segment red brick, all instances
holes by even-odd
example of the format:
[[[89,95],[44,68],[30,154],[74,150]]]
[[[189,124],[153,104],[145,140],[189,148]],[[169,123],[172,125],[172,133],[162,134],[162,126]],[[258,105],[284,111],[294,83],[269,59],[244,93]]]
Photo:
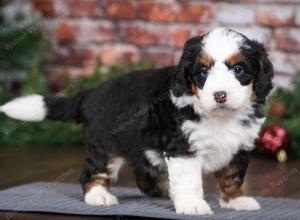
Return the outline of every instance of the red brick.
[[[276,72],[277,73],[283,74],[287,74],[296,73],[296,66],[293,62],[293,57],[297,57],[296,56],[288,54],[281,52],[272,51],[272,53],[270,53],[270,57],[273,65]],[[299,64],[299,61],[298,62]]]
[[[234,30],[239,32],[246,36],[250,39],[254,39],[260,42],[265,44],[266,47],[270,47],[271,46],[272,36],[272,31],[270,28],[264,27],[238,27],[240,28],[235,28]]]
[[[113,27],[110,22],[105,22],[99,21],[101,22],[93,21],[86,21],[84,22],[80,22],[80,31],[78,34],[78,41],[83,42],[94,42],[99,43],[106,42],[110,42],[114,41],[115,37]]]
[[[300,57],[300,53],[295,53],[291,54],[293,53],[287,54],[285,52],[285,56],[286,54],[289,58],[289,60],[295,69],[296,71],[293,72],[289,72],[294,74],[298,73],[296,72],[297,70],[299,73],[300,67],[300,61],[299,63]]]
[[[201,36],[205,34],[211,30],[209,28],[197,27],[194,32],[193,32],[195,36]]]
[[[267,5],[269,6],[265,6],[259,7],[259,8],[256,15],[256,20],[257,24],[267,26],[276,26],[274,27],[281,26],[290,26],[294,25],[293,7],[281,6],[271,6]]]
[[[234,2],[247,3],[254,3],[258,1],[256,0],[234,0]]]
[[[139,7],[140,16],[141,18],[152,21],[173,21],[174,19],[174,14],[172,10],[172,5],[170,4],[165,4],[156,2],[144,1],[140,3],[140,9]]]
[[[300,38],[299,40],[300,33],[300,29],[279,29],[275,31],[275,38],[277,46],[278,49],[289,52],[300,52]]]
[[[176,50],[174,54],[174,64],[180,63],[179,62],[182,55],[182,49],[178,49],[180,50]]]
[[[295,22],[297,26],[300,26],[300,3],[299,5],[295,10]]]
[[[139,53],[136,47],[128,45],[119,44],[110,45],[104,45],[100,47],[84,48],[74,48],[72,47],[63,49],[56,51],[53,57],[53,62],[55,65],[79,67],[87,69],[92,69],[95,67],[97,58],[101,58],[100,59],[103,65],[108,66],[121,62],[134,63],[138,61],[140,57],[139,58]]]
[[[176,10],[176,20],[182,22],[207,23],[211,21],[212,21],[213,13],[213,8],[212,4],[208,3],[193,3],[189,4],[184,2],[182,2]]]
[[[125,41],[131,43],[143,46],[144,45],[163,45],[167,44],[170,38],[170,34],[166,31],[165,27],[158,26],[154,25],[147,25],[143,23],[139,23],[141,24],[131,25],[123,25],[119,28]]]
[[[243,5],[229,4],[225,4],[223,5],[219,5],[216,11],[217,11],[216,16],[216,21],[222,24],[223,25],[229,25],[227,24],[234,25],[250,25],[254,23],[255,21],[255,17],[253,8],[249,7],[246,7]]]
[[[293,90],[293,85],[292,87],[293,82],[292,84],[293,77],[291,77],[291,75],[283,73],[278,72],[277,74],[277,71],[273,80],[273,82],[276,86],[276,87],[280,88],[284,88],[289,90],[289,91]]]
[[[136,17],[136,5],[134,1],[128,1],[114,0],[110,0],[105,6],[105,13],[108,18],[115,19],[132,19]]]
[[[172,36],[171,46],[178,48],[182,48],[187,39],[190,37],[190,31],[188,29],[182,28],[176,28],[173,30],[171,30],[171,38]]]
[[[142,52],[142,55],[143,59],[147,60],[155,64],[156,67],[160,67],[172,65],[174,64],[174,52],[172,51],[167,51],[163,49],[162,49],[150,48],[152,49],[148,49]]]
[[[72,42],[74,41],[76,37],[76,33],[78,32],[78,27],[77,27],[70,23],[63,21],[58,24],[54,31],[54,35],[56,39],[59,43],[63,43]]]
[[[91,49],[85,48],[79,48],[71,47],[69,48],[65,48],[54,51],[53,58],[53,63],[56,64],[61,65],[65,65],[81,67],[85,67],[89,65],[91,59],[93,59],[93,52]]]
[[[52,17],[55,16],[55,2],[52,0],[32,0],[32,3],[33,9],[40,11],[44,16]]]
[[[99,48],[100,49],[95,49],[94,54],[95,58],[98,57],[101,59],[102,64],[106,66],[110,66],[114,64],[119,64],[123,62],[132,63],[136,63],[140,58],[139,52],[138,51],[136,47],[128,45],[120,44],[115,44],[113,45],[105,45]],[[93,65],[93,63],[90,64]]]
[[[299,3],[299,0],[226,0],[227,1],[225,2],[236,3],[259,3],[257,4],[266,3],[278,3],[282,4],[291,3]],[[218,1],[225,1],[225,0],[215,0]]]
[[[65,81],[65,77],[67,76],[71,79],[70,80],[74,81],[78,79],[83,76],[91,76],[94,72],[93,68],[87,68],[68,66],[55,66],[51,65],[53,66],[48,66],[45,71],[48,77],[48,84],[51,90],[60,94],[68,94],[68,90],[69,88],[64,85]]]
[[[98,17],[100,14],[100,10],[99,1],[97,0],[57,0],[56,3],[57,14],[61,16],[80,17],[84,16],[91,17]]]
[[[263,3],[279,3],[283,4],[290,3],[299,3],[299,0],[256,0],[256,2]]]
[[[59,43],[65,43],[74,42],[74,41],[86,43],[91,42],[98,42],[96,43],[102,42],[113,41],[114,39],[114,33],[112,25],[109,22],[97,21],[82,20],[78,21],[71,21],[65,20],[58,24],[58,25],[55,29],[55,36],[57,39]]]

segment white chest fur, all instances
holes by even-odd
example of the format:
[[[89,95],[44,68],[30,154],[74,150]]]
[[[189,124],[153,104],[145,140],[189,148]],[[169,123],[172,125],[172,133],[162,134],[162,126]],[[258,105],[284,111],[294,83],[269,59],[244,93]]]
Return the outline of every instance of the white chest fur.
[[[242,114],[233,117],[228,117],[224,118],[220,117],[209,118],[209,119],[204,118],[198,122],[188,120],[183,123],[181,128],[185,135],[186,135],[191,146],[191,150],[196,151],[196,155],[201,161],[204,172],[212,172],[220,169],[227,165],[235,154],[241,149],[250,150],[253,148],[255,139],[264,120],[265,119],[254,119],[249,126],[243,126],[240,121],[246,116]]]

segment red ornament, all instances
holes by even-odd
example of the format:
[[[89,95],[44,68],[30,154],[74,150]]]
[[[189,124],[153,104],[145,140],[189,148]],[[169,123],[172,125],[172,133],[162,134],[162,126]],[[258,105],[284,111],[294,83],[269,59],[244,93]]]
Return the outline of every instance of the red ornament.
[[[277,159],[281,162],[285,162],[287,158],[285,149],[286,150],[290,142],[290,136],[287,130],[283,127],[279,125],[271,125],[267,127],[260,133],[259,138],[257,141],[257,144],[261,152],[272,154],[277,156]]]

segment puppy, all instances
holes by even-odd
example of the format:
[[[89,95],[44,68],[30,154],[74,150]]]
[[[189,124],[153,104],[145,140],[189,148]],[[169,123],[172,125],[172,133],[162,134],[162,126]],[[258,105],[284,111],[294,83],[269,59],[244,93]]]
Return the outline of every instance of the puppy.
[[[262,108],[272,87],[273,67],[262,44],[252,40],[237,32],[223,28],[218,28],[206,34],[189,39],[184,47],[182,56],[178,65],[164,68],[132,72],[109,80],[94,88],[80,92],[74,97],[43,97],[39,95],[31,95],[15,99],[0,107],[3,113],[13,118],[28,121],[56,120],[63,121],[76,121],[82,124],[87,155],[85,165],[80,179],[84,193],[84,199],[87,204],[98,206],[108,206],[118,204],[117,198],[108,191],[110,182],[117,179],[118,172],[126,160],[134,167],[138,187],[149,196],[160,196],[169,195],[173,202],[177,213],[192,215],[204,215],[213,213],[209,205],[204,199],[202,183],[202,174],[215,172],[220,191],[220,207],[238,210],[256,210],[261,207],[255,199],[245,196],[242,189],[243,181],[248,164],[248,152],[254,148],[254,141],[265,118]]]

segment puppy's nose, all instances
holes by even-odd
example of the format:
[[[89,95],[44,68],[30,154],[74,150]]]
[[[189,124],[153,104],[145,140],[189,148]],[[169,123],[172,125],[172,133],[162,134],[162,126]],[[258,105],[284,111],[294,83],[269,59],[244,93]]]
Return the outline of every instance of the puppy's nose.
[[[227,95],[225,91],[217,91],[219,92],[215,92],[214,95],[215,101],[218,103],[222,103],[226,102]]]

